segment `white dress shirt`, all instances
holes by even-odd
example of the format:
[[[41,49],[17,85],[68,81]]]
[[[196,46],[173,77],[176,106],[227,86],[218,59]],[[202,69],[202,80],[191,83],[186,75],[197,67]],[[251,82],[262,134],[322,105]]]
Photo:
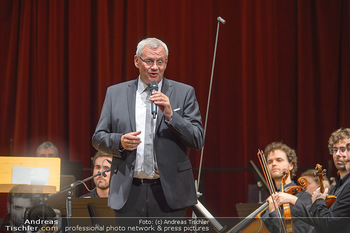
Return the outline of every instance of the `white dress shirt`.
[[[138,85],[136,93],[135,115],[136,125],[136,131],[141,131],[140,137],[141,141],[136,150],[136,161],[134,173],[134,178],[141,178],[154,179],[159,178],[159,175],[157,167],[156,161],[154,161],[155,167],[154,171],[151,175],[147,175],[144,171],[143,163],[144,159],[144,153],[145,129],[146,101],[147,93],[143,91],[148,87],[139,77],[138,80]],[[152,115],[149,115],[154,122],[153,133],[155,131],[157,116],[154,120]],[[162,81],[158,85],[158,91],[161,91]],[[155,160],[155,150],[154,152],[154,160]]]

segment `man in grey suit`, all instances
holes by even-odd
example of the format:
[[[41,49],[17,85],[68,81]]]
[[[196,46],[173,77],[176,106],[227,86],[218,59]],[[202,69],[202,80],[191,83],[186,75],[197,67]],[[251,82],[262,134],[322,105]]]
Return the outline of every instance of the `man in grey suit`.
[[[198,104],[193,87],[163,77],[168,61],[168,49],[165,43],[156,38],[148,38],[139,42],[133,64],[139,69],[140,76],[136,79],[108,87],[98,124],[92,139],[93,146],[98,150],[113,155],[109,196],[108,201],[110,207],[115,210],[116,216],[127,217],[184,217],[186,207],[196,204],[197,200],[191,163],[186,151],[187,147],[198,151],[204,144],[204,133]],[[151,100],[157,107],[156,120],[149,111]],[[151,81],[156,81],[158,91],[148,92]]]

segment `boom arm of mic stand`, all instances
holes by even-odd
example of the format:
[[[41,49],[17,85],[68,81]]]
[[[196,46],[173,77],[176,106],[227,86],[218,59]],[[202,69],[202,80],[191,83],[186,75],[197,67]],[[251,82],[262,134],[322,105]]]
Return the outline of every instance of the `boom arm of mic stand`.
[[[67,214],[67,218],[70,218],[71,216],[71,204],[72,192],[71,190],[75,187],[92,179],[97,176],[103,175],[104,176],[107,171],[108,173],[111,169],[112,168],[107,168],[107,169],[100,172],[83,180],[79,180],[69,185],[64,187],[58,192],[53,194],[49,194],[48,197],[50,197],[66,192],[68,192],[68,194],[66,206]]]
[[[103,175],[103,177],[105,173],[110,171],[111,169],[112,168],[107,168],[106,170],[99,172],[98,173],[83,180],[80,180],[76,181],[73,183],[67,186],[63,187],[60,191],[60,192],[54,194],[50,194],[48,195],[49,197],[54,196],[58,194],[66,192],[81,184],[86,182],[92,179],[97,176]]]

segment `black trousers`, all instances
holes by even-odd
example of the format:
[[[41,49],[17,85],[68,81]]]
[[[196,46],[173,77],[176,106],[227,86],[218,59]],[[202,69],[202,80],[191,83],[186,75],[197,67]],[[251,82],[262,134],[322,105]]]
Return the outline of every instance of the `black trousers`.
[[[166,201],[161,185],[160,181],[154,184],[144,184],[137,182],[133,182],[129,196],[127,201],[123,208],[119,210],[115,210],[115,217],[140,217],[144,218],[161,217],[167,217],[171,218],[176,217],[185,217],[186,208],[180,209],[171,209]]]

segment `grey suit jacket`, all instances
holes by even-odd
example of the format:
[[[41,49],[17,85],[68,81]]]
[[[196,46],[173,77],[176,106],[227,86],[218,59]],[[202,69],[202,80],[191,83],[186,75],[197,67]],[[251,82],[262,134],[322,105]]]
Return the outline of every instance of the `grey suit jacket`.
[[[169,97],[170,103],[173,110],[173,116],[170,122],[165,122],[165,117],[159,109],[156,126],[154,143],[156,152],[156,158],[162,187],[167,202],[171,208],[176,209],[194,205],[197,201],[192,168],[189,158],[186,152],[186,147],[197,150],[201,149],[204,144],[204,133],[198,103],[195,94],[194,88],[185,84],[163,78],[162,92]],[[108,202],[110,207],[117,210],[123,207],[128,197],[132,183],[136,154],[136,150],[120,152],[119,147],[121,136],[127,133],[136,131],[135,114],[135,102],[137,86],[137,79],[108,87],[106,95],[99,121],[92,139],[93,146],[98,150],[114,155],[112,163],[112,170],[110,184],[110,192]]]

